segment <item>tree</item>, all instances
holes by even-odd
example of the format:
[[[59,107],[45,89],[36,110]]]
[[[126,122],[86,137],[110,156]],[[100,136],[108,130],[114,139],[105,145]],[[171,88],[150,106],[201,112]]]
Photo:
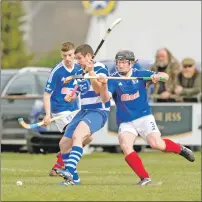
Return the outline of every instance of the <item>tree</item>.
[[[32,55],[29,55],[26,50],[25,44],[23,40],[23,38],[24,32],[19,28],[26,22],[21,20],[22,18],[25,14],[23,8],[22,2],[18,1],[2,1],[1,4],[2,15],[1,32],[2,56],[1,54],[2,60],[2,69],[14,68],[18,68],[22,67],[27,66],[29,62],[32,58]]]

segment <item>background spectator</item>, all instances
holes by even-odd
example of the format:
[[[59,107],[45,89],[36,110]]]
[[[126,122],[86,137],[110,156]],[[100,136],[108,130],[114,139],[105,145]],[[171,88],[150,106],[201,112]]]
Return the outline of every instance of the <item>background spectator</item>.
[[[182,98],[182,101],[187,102],[198,102],[197,97],[201,91],[201,72],[196,69],[194,59],[190,58],[186,58],[182,60],[182,73],[181,71],[178,75],[178,85],[175,89],[175,93],[180,96],[185,96],[185,98]]]
[[[151,66],[151,69],[152,71],[163,72],[167,73],[169,75],[169,79],[168,82],[164,83],[165,82],[158,82],[158,83],[154,85],[154,90],[153,95],[159,95],[159,96],[156,100],[154,96],[154,101],[161,102],[175,102],[175,99],[172,98],[172,95],[174,95],[174,91],[177,85],[177,76],[180,71],[180,65],[173,55],[172,54],[167,48],[160,48],[162,49],[158,49],[156,53],[155,63]]]

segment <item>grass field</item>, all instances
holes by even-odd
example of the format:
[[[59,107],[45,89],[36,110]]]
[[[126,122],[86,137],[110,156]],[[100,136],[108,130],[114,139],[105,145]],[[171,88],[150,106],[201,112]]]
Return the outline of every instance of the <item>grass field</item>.
[[[78,166],[78,170],[82,181],[82,185],[67,187],[56,186],[62,181],[62,177],[49,177],[48,173],[55,160],[55,154],[42,155],[44,154],[35,155],[16,153],[1,153],[1,184],[2,182],[1,197],[1,201],[48,201],[77,201],[75,200],[85,201],[163,201],[167,200],[172,201],[201,201],[201,155],[199,152],[195,153],[196,157],[196,161],[192,164],[180,156],[172,154],[166,154],[158,152],[151,152],[149,153],[140,153],[146,168],[150,173],[154,183],[153,185],[145,187],[139,187],[134,184],[139,180],[130,169],[125,162],[122,154],[96,153],[89,156],[84,156]],[[23,186],[17,186],[16,183],[19,180],[23,181]]]

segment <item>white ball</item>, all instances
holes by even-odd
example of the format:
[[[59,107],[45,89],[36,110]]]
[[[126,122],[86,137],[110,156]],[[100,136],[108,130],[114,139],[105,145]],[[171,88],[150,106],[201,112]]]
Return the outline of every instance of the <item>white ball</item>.
[[[16,184],[18,185],[22,185],[22,181],[17,181]]]

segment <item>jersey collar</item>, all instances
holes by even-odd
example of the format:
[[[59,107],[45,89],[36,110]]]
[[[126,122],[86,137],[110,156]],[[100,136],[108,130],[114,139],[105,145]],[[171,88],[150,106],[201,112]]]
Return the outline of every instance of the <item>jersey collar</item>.
[[[133,69],[131,69],[128,76],[127,77],[131,77],[133,72]],[[126,77],[124,76],[122,75],[118,73],[120,77]]]
[[[71,69],[67,68],[67,67],[64,62],[63,60],[62,63],[63,65],[67,72],[68,71],[70,74],[74,69],[75,64],[74,62]]]

